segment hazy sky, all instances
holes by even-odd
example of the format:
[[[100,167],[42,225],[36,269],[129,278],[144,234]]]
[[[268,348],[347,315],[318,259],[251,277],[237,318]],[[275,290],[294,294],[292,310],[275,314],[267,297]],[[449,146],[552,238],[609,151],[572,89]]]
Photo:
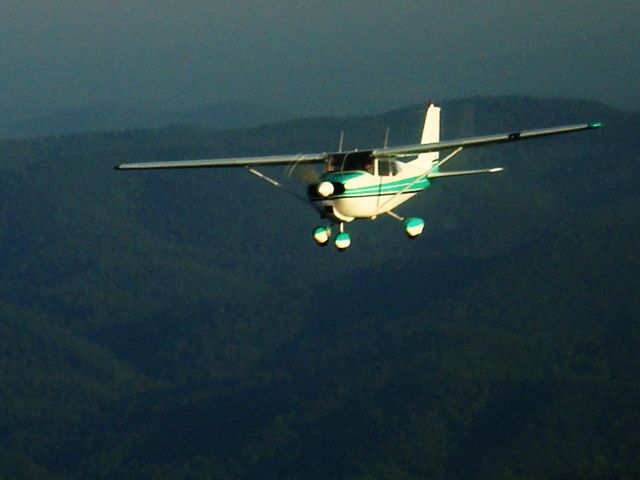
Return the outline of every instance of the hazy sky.
[[[108,0],[0,0],[0,105],[22,108],[103,104],[181,108],[229,100],[257,101],[290,112],[321,114],[378,111],[432,98],[443,100],[478,94],[521,94],[591,98],[632,110],[640,110],[640,0],[601,0],[385,1],[381,0],[325,1],[286,0],[276,1]]]

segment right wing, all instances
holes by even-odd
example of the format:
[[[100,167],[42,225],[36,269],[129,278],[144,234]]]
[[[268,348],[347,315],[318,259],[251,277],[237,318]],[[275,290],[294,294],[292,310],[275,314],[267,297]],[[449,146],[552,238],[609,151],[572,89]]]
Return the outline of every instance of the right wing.
[[[132,163],[126,163],[115,166],[115,169],[120,170],[172,169],[189,168],[210,168],[233,167],[265,166],[272,165],[282,165],[304,163],[322,163],[328,155],[324,153],[319,153],[315,154],[300,154],[254,157],[225,158],[215,159],[185,160]]]
[[[497,173],[503,171],[503,168],[499,167],[494,167],[496,168],[484,169],[470,170],[454,171],[436,172],[432,172],[427,174],[427,178],[439,178],[457,176],[471,175],[489,173]]]
[[[532,130],[515,131],[515,132],[481,136],[443,141],[424,144],[416,144],[394,147],[390,147],[372,150],[372,155],[376,157],[386,157],[409,156],[427,152],[431,152],[460,147],[468,147],[499,143],[503,143],[528,139],[552,135],[568,133],[597,128],[604,125],[599,122],[594,123],[580,124]]]

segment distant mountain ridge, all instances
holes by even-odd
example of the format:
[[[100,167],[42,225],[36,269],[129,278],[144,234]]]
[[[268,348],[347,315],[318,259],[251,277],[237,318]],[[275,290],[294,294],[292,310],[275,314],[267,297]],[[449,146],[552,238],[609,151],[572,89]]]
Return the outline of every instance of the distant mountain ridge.
[[[194,127],[217,130],[240,129],[291,121],[295,121],[298,116],[282,112],[267,106],[249,102],[231,101],[180,110],[118,107],[109,105],[54,109],[50,111],[37,114],[23,114],[0,106],[0,138],[32,137],[67,134],[79,134],[93,132],[150,129],[164,128],[170,126]],[[539,99],[522,96],[494,97],[494,104],[501,113],[511,105],[511,111],[525,113],[527,108],[522,105],[529,102],[538,107],[533,110],[539,111],[539,104],[546,104],[548,121],[558,121],[562,119],[561,110],[553,106],[554,102],[566,102],[566,99]],[[470,97],[443,102],[451,114],[469,119],[474,112],[471,106],[482,100],[486,101],[492,97]],[[342,115],[332,117],[350,122],[349,118],[385,118],[409,110],[421,111],[422,106],[414,105],[386,112],[353,116]],[[592,111],[602,111],[623,112],[595,101],[575,100],[585,112]],[[482,118],[488,118],[492,112],[479,112]],[[312,112],[307,112],[310,119],[319,118]],[[456,109],[464,105],[467,110],[460,112]],[[511,120],[521,122],[523,118],[516,117]]]
[[[0,138],[45,136],[50,135],[88,133],[88,132],[162,128],[171,125],[180,125],[204,128],[221,129],[247,128],[263,124],[273,123],[287,118],[285,114],[264,106],[247,102],[226,102],[189,109],[174,111],[146,108],[122,108],[110,106],[94,106],[74,108],[58,109],[35,116],[12,120],[16,113],[6,112],[0,118]]]

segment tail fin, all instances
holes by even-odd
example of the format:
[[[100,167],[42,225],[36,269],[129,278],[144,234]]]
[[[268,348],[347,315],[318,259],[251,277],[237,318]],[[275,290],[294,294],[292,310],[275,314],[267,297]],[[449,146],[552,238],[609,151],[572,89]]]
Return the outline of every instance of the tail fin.
[[[440,142],[440,108],[429,102],[426,113],[424,125],[420,143],[422,144]],[[420,153],[417,158],[409,163],[423,170],[430,170],[439,158],[439,152]]]

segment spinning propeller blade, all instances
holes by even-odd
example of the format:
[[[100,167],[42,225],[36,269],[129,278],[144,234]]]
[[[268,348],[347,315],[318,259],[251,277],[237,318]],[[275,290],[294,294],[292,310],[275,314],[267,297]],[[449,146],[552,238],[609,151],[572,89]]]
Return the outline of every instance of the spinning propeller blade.
[[[312,166],[307,164],[294,163],[289,166],[286,170],[286,176],[288,179],[292,178],[306,185],[318,183],[320,176],[319,172]]]

